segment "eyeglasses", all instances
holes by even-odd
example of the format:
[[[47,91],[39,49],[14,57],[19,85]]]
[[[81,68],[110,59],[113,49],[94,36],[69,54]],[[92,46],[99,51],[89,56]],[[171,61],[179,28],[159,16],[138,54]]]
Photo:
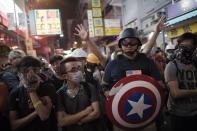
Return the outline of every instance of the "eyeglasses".
[[[71,70],[65,72],[70,73],[74,73],[81,70],[81,66],[76,66],[78,67],[72,67]]]
[[[135,46],[139,45],[139,42],[133,41],[132,39],[126,38],[127,39],[123,39],[121,42],[121,45],[128,47],[129,46]]]

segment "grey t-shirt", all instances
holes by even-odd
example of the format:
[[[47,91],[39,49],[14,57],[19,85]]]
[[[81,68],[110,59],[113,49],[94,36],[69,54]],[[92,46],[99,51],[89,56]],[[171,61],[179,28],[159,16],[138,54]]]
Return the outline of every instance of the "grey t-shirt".
[[[194,67],[196,66],[188,67],[185,65],[176,60],[175,62],[177,63],[177,68],[174,62],[169,62],[166,67],[165,72],[165,80],[168,84],[169,81],[178,81],[180,90],[181,89],[188,90],[196,89],[197,87],[197,69]],[[197,114],[197,96],[174,99],[173,98],[171,95],[169,95],[168,102],[167,106],[171,113],[178,116],[192,116]]]
[[[67,89],[67,85],[62,86],[57,92],[58,99],[57,106],[57,111],[64,111],[68,114],[75,114],[83,110],[87,107],[91,105],[91,103],[98,101],[99,101],[98,93],[95,87],[96,86],[94,86],[90,84],[81,84],[81,86],[76,96],[72,98],[66,93]],[[94,120],[83,124],[81,125],[76,124],[67,126],[66,125],[63,129],[63,131],[99,131],[99,124],[100,124],[98,119]]]

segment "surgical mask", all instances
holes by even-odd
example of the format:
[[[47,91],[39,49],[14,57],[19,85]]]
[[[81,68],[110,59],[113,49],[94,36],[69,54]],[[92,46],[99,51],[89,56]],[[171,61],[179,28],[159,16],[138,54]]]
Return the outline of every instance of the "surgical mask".
[[[83,80],[84,82],[84,78],[83,75],[81,71],[78,71],[70,74],[71,78],[72,81],[78,83],[82,82]]]
[[[181,46],[180,45],[176,51],[176,57],[179,61],[180,60],[181,63],[186,64],[191,64],[193,61],[194,54],[195,48],[191,47]]]
[[[171,51],[167,52],[167,57],[169,60],[173,60],[176,56],[175,52],[174,51]]]

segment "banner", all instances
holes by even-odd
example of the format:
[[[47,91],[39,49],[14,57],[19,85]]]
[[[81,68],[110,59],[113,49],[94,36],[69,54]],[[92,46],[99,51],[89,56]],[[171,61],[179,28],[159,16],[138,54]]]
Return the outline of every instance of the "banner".
[[[26,26],[25,21],[25,14],[23,13],[18,13],[19,24],[18,22],[19,29],[20,29],[24,30]]]
[[[7,13],[7,17],[8,25],[8,30],[14,30],[15,29],[14,22],[14,13]]]
[[[89,37],[94,37],[94,27],[92,15],[92,10],[87,10],[88,24],[89,33]]]

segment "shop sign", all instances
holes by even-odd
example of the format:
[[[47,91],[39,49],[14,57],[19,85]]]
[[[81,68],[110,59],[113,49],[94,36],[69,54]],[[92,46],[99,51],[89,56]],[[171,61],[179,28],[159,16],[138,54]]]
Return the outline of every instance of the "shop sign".
[[[92,7],[101,7],[101,3],[100,0],[92,0]]]
[[[34,19],[32,19],[33,21],[30,20],[30,25],[34,25],[32,23],[34,22],[35,23],[35,27],[33,27],[32,32],[32,34],[37,35],[58,35],[62,34],[61,23],[60,13],[59,9],[44,9],[42,10],[34,10],[33,15],[34,15]]]
[[[7,17],[8,25],[8,30],[14,30],[14,13],[7,13]]]
[[[173,18],[181,15],[193,10],[194,9],[196,9],[197,5],[197,1],[195,0],[182,0],[174,4],[168,6],[167,9],[167,13],[168,19],[172,19]]]
[[[94,27],[98,27],[103,26],[103,23],[102,18],[94,18]]]
[[[93,17],[101,17],[102,15],[101,8],[92,8],[93,13]]]
[[[119,35],[120,31],[121,31],[120,24],[120,20],[118,19],[106,19],[104,20],[105,26],[105,34],[106,36],[110,36]]]
[[[186,25],[173,29],[167,32],[169,38],[172,38],[177,37],[183,34],[184,33],[189,32],[196,33],[197,31],[197,23],[193,23],[195,24]]]
[[[95,36],[103,36],[104,34],[103,27],[96,27],[94,28],[95,32]]]
[[[94,37],[94,27],[92,15],[92,10],[87,10],[88,23],[89,35],[90,37]]]
[[[120,28],[105,28],[105,36],[112,36],[119,35],[119,34],[121,30]]]

